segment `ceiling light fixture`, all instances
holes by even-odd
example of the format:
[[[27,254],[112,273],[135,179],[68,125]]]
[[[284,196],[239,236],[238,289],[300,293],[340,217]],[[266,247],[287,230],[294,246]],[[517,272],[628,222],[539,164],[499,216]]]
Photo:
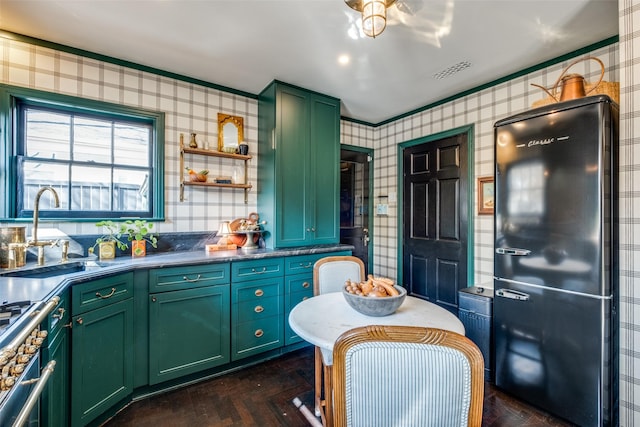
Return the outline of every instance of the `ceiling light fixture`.
[[[394,4],[396,0],[345,0],[345,3],[354,10],[361,12],[362,16],[362,28],[366,36],[374,38],[382,33],[386,27],[386,11],[390,6]]]

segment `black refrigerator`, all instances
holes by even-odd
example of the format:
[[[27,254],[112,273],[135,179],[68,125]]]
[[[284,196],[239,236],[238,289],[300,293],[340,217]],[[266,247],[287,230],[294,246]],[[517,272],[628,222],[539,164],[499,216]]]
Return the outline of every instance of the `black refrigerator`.
[[[600,426],[615,425],[617,421],[617,312],[616,249],[617,245],[616,204],[616,176],[619,114],[617,105],[606,96],[591,96],[538,108],[497,122],[494,127],[495,145],[495,213],[494,296],[495,382],[499,388],[546,411],[581,426]]]

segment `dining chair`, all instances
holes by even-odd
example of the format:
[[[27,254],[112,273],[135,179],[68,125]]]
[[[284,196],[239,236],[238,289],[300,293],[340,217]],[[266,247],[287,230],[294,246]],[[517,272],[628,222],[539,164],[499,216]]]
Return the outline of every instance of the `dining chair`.
[[[362,260],[353,256],[330,256],[319,259],[314,265],[313,274],[313,283],[314,295],[318,295],[333,292],[341,292],[347,280],[358,282],[364,281],[365,275],[365,267]],[[315,411],[321,418],[324,425],[332,426],[331,409],[331,403],[332,397],[330,392],[331,388],[331,365],[332,355],[316,346],[314,359],[315,369]]]
[[[484,387],[484,362],[480,350],[470,339],[454,332],[431,328],[403,326],[385,326],[375,325],[351,329],[338,338],[333,351],[333,418],[335,427],[417,426],[426,427],[481,427]]]

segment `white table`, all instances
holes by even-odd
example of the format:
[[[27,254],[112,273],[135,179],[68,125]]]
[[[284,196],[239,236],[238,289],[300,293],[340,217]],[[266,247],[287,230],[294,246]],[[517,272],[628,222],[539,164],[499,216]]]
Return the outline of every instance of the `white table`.
[[[321,348],[326,365],[332,365],[332,353],[334,344],[341,334],[356,327],[374,325],[418,326],[449,330],[464,335],[465,331],[463,324],[455,315],[445,309],[434,304],[415,297],[408,296],[396,312],[390,315],[381,317],[374,317],[361,314],[348,305],[341,292],[335,292],[315,296],[301,302],[292,309],[289,316],[289,323],[293,331],[304,340]]]

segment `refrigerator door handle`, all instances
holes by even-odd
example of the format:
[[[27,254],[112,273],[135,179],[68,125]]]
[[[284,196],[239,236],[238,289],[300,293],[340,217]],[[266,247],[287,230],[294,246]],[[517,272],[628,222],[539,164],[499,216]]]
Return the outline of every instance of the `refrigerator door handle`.
[[[496,295],[502,297],[521,301],[525,301],[529,300],[530,296],[530,295],[525,293],[513,290],[505,289],[500,289],[496,291]]]
[[[497,254],[507,255],[520,256],[524,256],[528,255],[532,252],[531,251],[526,249],[512,248],[496,248],[496,250],[495,250]]]

